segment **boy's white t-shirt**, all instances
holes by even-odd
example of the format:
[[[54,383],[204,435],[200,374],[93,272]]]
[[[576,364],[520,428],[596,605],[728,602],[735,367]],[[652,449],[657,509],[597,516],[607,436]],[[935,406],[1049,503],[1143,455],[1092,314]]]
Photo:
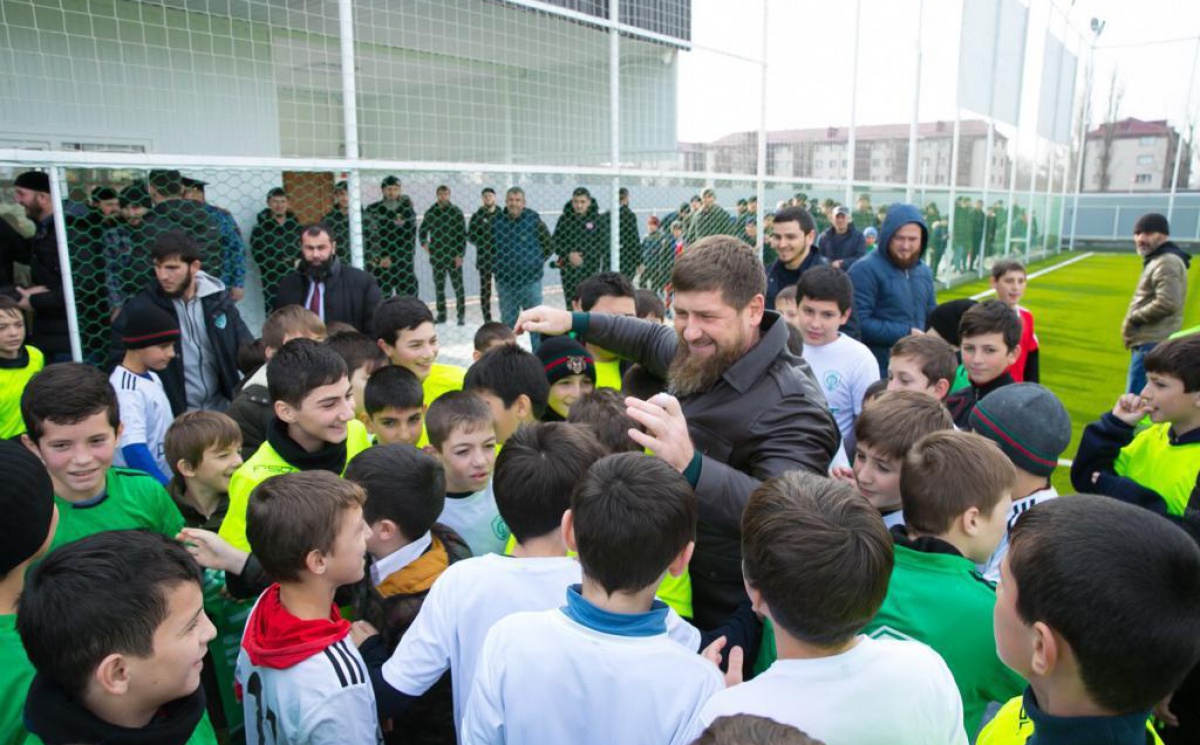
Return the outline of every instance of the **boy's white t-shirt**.
[[[459,733],[463,745],[498,745],[502,743],[570,743],[574,745],[637,745],[684,745],[691,742],[689,726],[706,700],[725,686],[722,675],[710,661],[673,641],[665,631],[649,636],[631,636],[609,633],[581,623],[557,610],[515,613],[499,621],[487,636],[477,665],[475,679]]]
[[[718,717],[741,714],[764,716],[795,727],[827,745],[964,745],[968,742],[963,723],[962,701],[953,677],[940,655],[918,642],[858,637],[858,643],[846,652],[830,657],[811,659],[779,659],[755,679],[717,693],[704,705],[690,732],[695,738]]]
[[[856,417],[861,414],[864,393],[870,385],[880,379],[878,362],[867,346],[845,334],[840,334],[836,340],[826,345],[816,346],[804,345],[803,357],[812,369],[815,378],[824,393],[830,410],[841,432],[847,456],[852,459],[855,445],[854,426]]]
[[[467,543],[473,555],[478,556],[488,553],[503,553],[509,538],[510,532],[499,513],[495,500],[491,479],[486,488],[464,497],[446,497],[443,511],[437,521],[451,528]]]
[[[1059,496],[1056,490],[1052,485],[1047,488],[1037,491],[1021,499],[1013,501],[1007,518],[1007,528],[997,548],[985,564],[977,566],[978,571],[988,580],[994,583],[999,583],[1001,563],[1009,548],[1009,533],[1021,516],[1035,505]]]
[[[469,697],[478,659],[488,633],[498,621],[516,612],[550,610],[564,606],[568,587],[581,583],[581,566],[571,557],[524,558],[487,554],[451,564],[434,583],[419,613],[382,670],[383,679],[395,689],[410,696],[419,696],[432,687],[446,670],[451,671],[455,724],[461,723]],[[690,651],[699,651],[700,633],[671,610],[667,619],[668,636]]]
[[[110,376],[110,382],[117,394],[122,431],[114,457],[114,464],[121,467],[128,466],[119,448],[144,443],[155,460],[163,475],[169,477],[172,473],[165,457],[164,446],[165,434],[174,418],[171,407],[160,378],[155,372],[148,371],[144,377],[118,364]]]

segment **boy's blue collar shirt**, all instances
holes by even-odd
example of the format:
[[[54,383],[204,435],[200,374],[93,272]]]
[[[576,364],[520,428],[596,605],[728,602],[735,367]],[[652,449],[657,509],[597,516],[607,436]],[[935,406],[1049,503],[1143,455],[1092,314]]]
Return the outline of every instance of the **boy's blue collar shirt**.
[[[566,604],[560,610],[570,619],[588,628],[599,632],[618,636],[637,637],[646,637],[667,633],[666,620],[669,606],[655,598],[649,611],[635,614],[615,613],[601,608],[591,603],[582,596],[580,583],[568,587]]]

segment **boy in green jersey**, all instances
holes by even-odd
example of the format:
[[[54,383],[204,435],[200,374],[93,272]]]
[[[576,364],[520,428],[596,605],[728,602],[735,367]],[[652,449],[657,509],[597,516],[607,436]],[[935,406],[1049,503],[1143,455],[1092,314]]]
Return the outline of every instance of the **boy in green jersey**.
[[[28,567],[49,548],[57,521],[57,509],[54,503],[52,483],[41,462],[16,442],[0,441],[0,469],[6,475],[0,485],[0,512],[5,516],[0,525],[0,745],[16,745],[24,741],[27,733],[23,724],[22,711],[35,672],[29,661],[16,630],[16,608]]]
[[[914,639],[928,645],[941,655],[954,677],[963,701],[963,725],[969,736],[977,732],[987,703],[1005,701],[1021,691],[1025,682],[1005,666],[995,654],[991,624],[995,598],[995,588],[978,574],[975,565],[986,562],[1003,538],[1016,475],[1013,465],[998,447],[981,436],[956,430],[928,434],[909,451],[903,462],[900,484],[906,524],[892,528],[895,563],[885,601],[867,627],[867,633],[876,638]]]
[[[55,551],[31,571],[18,604],[17,629],[36,672],[24,709],[24,720],[31,733],[25,745],[113,742],[164,745],[217,745],[214,731],[205,711],[205,698],[200,682],[204,654],[216,631],[204,612],[200,569],[184,548],[170,538],[142,530],[108,531],[88,536]]]
[[[98,369],[81,363],[61,363],[47,367],[32,378],[22,395],[21,408],[27,431],[21,438],[26,447],[43,461],[52,480],[61,520],[51,550],[100,531],[147,528],[173,538],[185,524],[179,510],[161,484],[144,472],[111,466],[121,429],[116,395],[107,377]]]
[[[1151,512],[1102,496],[1078,495],[1047,501],[1029,510],[1011,529],[1009,551],[1002,563],[994,615],[996,649],[1001,659],[1030,682],[1022,696],[1011,699],[981,731],[976,745],[1061,745],[1102,742],[1111,745],[1142,745],[1161,742],[1148,722],[1152,709],[1171,695],[1200,656],[1200,550],[1185,531]]]

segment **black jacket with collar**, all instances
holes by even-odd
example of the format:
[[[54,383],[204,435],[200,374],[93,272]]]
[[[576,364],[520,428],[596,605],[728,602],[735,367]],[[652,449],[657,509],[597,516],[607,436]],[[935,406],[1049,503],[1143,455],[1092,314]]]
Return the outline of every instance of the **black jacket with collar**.
[[[745,598],[741,565],[741,517],[751,492],[764,481],[795,469],[825,475],[841,440],[838,429],[807,363],[787,350],[788,331],[781,315],[767,310],[760,327],[761,338],[709,391],[680,399],[692,441],[701,458],[698,477],[694,484],[700,507],[695,553],[690,564],[696,625],[703,630],[721,624]],[[586,328],[575,328],[586,340],[645,367],[652,374],[664,380],[678,344],[677,332],[669,326],[604,314],[578,314],[586,320]]]
[[[253,343],[254,337],[245,323],[228,291],[222,290],[200,298],[207,334],[215,352],[219,386],[223,396],[232,401],[240,379],[237,357],[240,346]],[[152,304],[169,313],[178,323],[178,316],[172,299],[165,294],[156,280],[152,280],[125,304],[112,326],[114,359],[119,362],[125,351],[120,341],[126,318]],[[184,361],[178,353],[163,371],[159,373],[174,415],[178,416],[188,410],[184,377]]]
[[[382,300],[382,294],[374,277],[365,271],[347,265],[335,258],[325,282],[324,295],[325,323],[339,322],[346,323],[374,339],[372,324],[375,310]],[[300,271],[291,271],[278,283],[275,308],[280,308],[291,304],[305,306],[310,286],[310,279]]]

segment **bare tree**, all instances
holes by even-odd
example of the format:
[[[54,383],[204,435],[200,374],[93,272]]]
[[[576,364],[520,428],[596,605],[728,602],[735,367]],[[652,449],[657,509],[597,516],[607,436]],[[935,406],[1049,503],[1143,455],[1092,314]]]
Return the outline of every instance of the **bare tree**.
[[[1108,192],[1111,184],[1111,165],[1113,154],[1113,146],[1124,90],[1123,85],[1118,78],[1118,70],[1114,69],[1111,75],[1104,123],[1102,132],[1101,147],[1098,160],[1098,169],[1099,191]]]

